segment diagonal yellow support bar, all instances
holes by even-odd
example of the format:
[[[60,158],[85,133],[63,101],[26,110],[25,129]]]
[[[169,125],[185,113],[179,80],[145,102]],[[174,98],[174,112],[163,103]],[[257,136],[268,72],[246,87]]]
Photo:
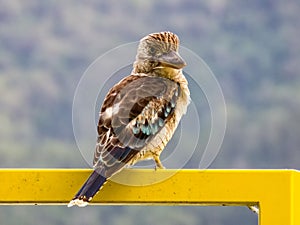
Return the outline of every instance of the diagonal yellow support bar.
[[[113,180],[125,181],[127,182],[134,181],[138,186],[130,186],[117,183],[113,181],[109,181],[93,200],[92,204],[136,204],[151,205],[155,204],[174,205],[248,205],[259,204],[260,210],[260,225],[300,225],[300,172],[295,170],[181,170],[177,171],[173,170],[142,170],[128,169],[120,173]],[[88,169],[0,169],[0,204],[67,204],[80,187],[92,170]]]

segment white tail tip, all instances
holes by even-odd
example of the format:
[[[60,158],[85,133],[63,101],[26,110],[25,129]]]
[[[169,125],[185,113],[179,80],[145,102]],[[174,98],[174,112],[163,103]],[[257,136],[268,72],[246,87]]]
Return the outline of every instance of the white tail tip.
[[[70,207],[75,206],[73,205],[77,205],[79,207],[84,207],[88,205],[88,203],[89,202],[78,199],[73,199],[75,200],[71,200],[67,206]]]

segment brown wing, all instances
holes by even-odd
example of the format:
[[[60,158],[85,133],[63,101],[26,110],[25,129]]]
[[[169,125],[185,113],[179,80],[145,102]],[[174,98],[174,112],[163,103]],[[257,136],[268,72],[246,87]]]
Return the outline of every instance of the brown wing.
[[[152,77],[140,75],[131,75],[122,80],[110,90],[105,99],[101,109],[98,127],[98,136],[97,145],[94,157],[94,166],[97,167],[104,165],[108,168],[111,168],[111,172],[107,172],[111,175],[118,170],[126,165],[130,160],[135,155],[150,141],[151,141],[164,125],[166,120],[173,114],[176,103],[179,93],[179,85],[171,80],[159,77]]]

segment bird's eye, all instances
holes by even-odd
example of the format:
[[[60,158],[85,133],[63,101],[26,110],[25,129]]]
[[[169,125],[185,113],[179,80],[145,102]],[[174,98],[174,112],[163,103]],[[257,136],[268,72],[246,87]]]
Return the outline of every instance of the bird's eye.
[[[150,47],[149,50],[150,55],[151,54],[155,54],[156,53],[156,49],[154,47]]]

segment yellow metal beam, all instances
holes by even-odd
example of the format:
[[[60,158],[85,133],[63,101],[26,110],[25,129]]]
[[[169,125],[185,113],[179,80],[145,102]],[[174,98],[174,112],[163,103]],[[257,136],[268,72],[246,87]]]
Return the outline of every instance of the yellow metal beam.
[[[113,178],[114,181],[109,181],[93,200],[91,204],[136,204],[151,205],[155,204],[166,205],[249,205],[258,204],[260,208],[260,224],[265,225],[269,224],[276,225],[300,225],[300,172],[293,170],[177,170],[145,170],[129,169],[123,171]],[[88,169],[0,169],[0,204],[67,204],[80,187],[92,170]],[[124,185],[120,183],[132,183],[134,180],[135,186]]]

